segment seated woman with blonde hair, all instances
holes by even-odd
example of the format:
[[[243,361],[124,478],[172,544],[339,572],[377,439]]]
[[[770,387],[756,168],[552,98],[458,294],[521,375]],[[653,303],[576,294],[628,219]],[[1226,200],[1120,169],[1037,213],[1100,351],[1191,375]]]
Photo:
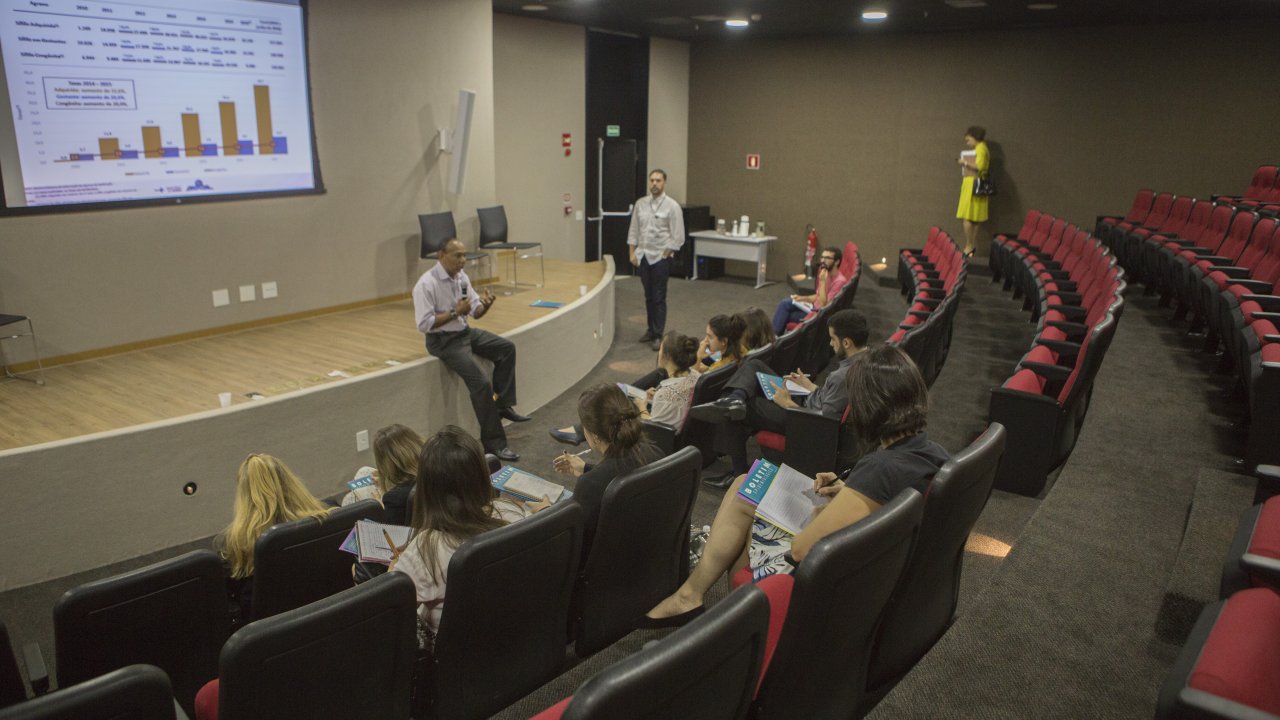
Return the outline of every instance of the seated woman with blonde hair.
[[[925,434],[929,391],[913,361],[900,349],[888,344],[856,354],[850,366],[847,381],[850,410],[849,420],[861,440],[879,447],[861,458],[844,481],[828,471],[816,474],[815,491],[831,499],[798,535],[792,536],[755,519],[754,507],[736,494],[745,476],[738,477],[724,496],[712,525],[702,557],[684,584],[642,618],[636,627],[651,628],[680,625],[702,613],[704,593],[725,573],[750,566],[755,580],[771,574],[788,571],[787,553],[800,562],[819,539],[864,519],[909,486],[923,494],[936,473],[949,458],[949,454]]]
[[[223,559],[226,568],[229,598],[240,608],[240,618],[247,618],[251,603],[255,545],[259,537],[271,526],[304,518],[322,518],[333,509],[323,505],[282,461],[270,455],[254,453],[248,456],[241,464],[237,472],[233,518],[231,522],[215,541],[215,547]]]
[[[371,444],[376,468],[363,467],[357,473],[356,478],[371,476],[374,484],[349,491],[340,503],[344,506],[365,499],[376,499],[384,506],[384,523],[406,526],[409,522],[409,498],[417,474],[418,462],[424,440],[417,432],[402,424],[393,424],[377,430]]]

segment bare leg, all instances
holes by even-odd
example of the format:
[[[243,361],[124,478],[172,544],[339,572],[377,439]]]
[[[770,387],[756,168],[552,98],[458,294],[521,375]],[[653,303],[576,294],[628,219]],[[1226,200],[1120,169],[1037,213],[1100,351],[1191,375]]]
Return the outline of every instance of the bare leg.
[[[963,252],[967,255],[973,252],[975,248],[978,224],[964,219],[963,225],[966,241]]]
[[[647,615],[653,618],[663,618],[686,612],[702,605],[704,595],[716,581],[729,570],[745,564],[755,509],[736,495],[746,475],[742,475],[735,479],[726,492],[711,526],[711,530],[702,557],[687,579],[676,592],[657,605]]]

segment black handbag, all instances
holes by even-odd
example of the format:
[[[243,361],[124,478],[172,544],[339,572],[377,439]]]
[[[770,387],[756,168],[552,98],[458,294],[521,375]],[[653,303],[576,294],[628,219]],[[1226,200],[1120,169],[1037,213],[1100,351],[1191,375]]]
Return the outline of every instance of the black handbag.
[[[987,177],[980,175],[974,177],[973,190],[973,195],[980,197],[988,197],[996,195],[997,191],[991,180]]]

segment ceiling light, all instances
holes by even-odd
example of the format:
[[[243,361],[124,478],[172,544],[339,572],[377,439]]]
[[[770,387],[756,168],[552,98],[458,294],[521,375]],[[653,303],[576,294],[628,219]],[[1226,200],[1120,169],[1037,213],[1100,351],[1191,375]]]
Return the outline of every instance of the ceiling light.
[[[733,28],[744,28],[749,26],[750,22],[744,19],[729,19],[725,21],[725,26]]]
[[[880,21],[885,20],[888,16],[888,12],[881,10],[867,10],[862,13],[861,16],[864,21]]]
[[[528,4],[523,6],[522,5],[522,10],[532,12],[538,12],[545,11],[549,8],[545,5],[539,4]]]
[[[1040,11],[1057,9],[1058,5],[1054,3],[1032,3],[1027,5],[1027,10],[1036,10]]]

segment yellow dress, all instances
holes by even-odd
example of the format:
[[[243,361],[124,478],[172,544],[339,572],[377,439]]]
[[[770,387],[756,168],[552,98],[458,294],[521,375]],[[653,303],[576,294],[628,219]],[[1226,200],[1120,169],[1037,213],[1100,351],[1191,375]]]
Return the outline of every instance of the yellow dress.
[[[989,198],[985,196],[973,196],[973,187],[975,176],[963,177],[957,213],[956,218],[977,223],[985,222],[988,218],[988,208]],[[976,156],[975,161],[978,174],[984,175],[988,172],[990,164],[990,157],[989,150],[985,142],[979,142],[975,147]]]

